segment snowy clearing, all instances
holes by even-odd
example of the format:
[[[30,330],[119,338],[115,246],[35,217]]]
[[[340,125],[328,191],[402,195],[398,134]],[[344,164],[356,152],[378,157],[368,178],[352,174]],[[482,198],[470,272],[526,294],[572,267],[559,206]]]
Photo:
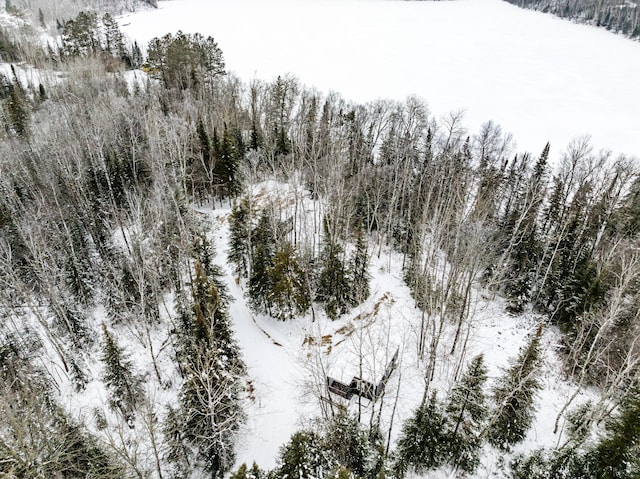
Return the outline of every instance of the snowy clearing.
[[[367,424],[371,415],[380,413],[383,435],[391,425],[392,445],[398,437],[403,422],[420,403],[424,388],[424,362],[417,360],[417,340],[421,314],[402,278],[402,257],[396,253],[383,250],[380,257],[372,256],[369,271],[372,277],[370,298],[338,320],[332,321],[316,306],[314,322],[311,315],[285,322],[252,313],[246,302],[244,281],[238,282],[225,258],[228,247],[230,209],[228,205],[217,209],[197,208],[201,212],[211,216],[214,226],[212,238],[217,246],[217,262],[222,268],[233,299],[229,310],[232,324],[248,368],[249,387],[247,405],[248,420],[239,437],[237,464],[257,462],[260,467],[273,469],[280,448],[296,430],[321,416],[323,402],[318,400],[319,385],[323,384],[326,375],[347,383],[355,376],[377,383],[394,352],[399,349],[399,365],[387,384],[384,398],[373,404],[363,398],[359,405],[357,396],[343,403],[353,415],[361,412],[362,422]],[[489,371],[489,388],[540,324],[541,317],[531,314],[513,316],[506,313],[503,300],[482,289],[475,289],[469,329],[465,355],[445,353],[451,348],[456,325],[446,322],[434,383],[438,390],[438,397],[444,399],[454,383],[456,368],[465,366],[475,355],[484,354]],[[540,374],[543,387],[536,400],[536,419],[524,442],[513,449],[513,455],[545,446],[552,447],[563,440],[563,419],[558,434],[553,433],[556,416],[575,389],[563,378],[561,362],[556,353],[561,336],[555,328],[547,328],[542,336],[543,362]],[[481,466],[472,477],[506,477],[500,465],[504,459],[495,449],[485,445]],[[297,190],[290,185],[269,181],[253,186],[253,197],[284,198]],[[571,408],[597,396],[596,392],[581,391]],[[453,472],[444,468],[431,477],[452,477]],[[307,197],[304,201],[310,210],[312,201]]]

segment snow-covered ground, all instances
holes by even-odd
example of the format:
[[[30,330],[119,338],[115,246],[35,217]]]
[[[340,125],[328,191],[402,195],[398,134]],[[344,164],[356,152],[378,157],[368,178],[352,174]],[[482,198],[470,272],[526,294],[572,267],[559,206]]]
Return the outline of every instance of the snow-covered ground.
[[[242,282],[238,282],[225,258],[228,245],[228,227],[230,210],[229,206],[216,209],[201,208],[213,221],[212,239],[217,249],[217,262],[222,267],[233,301],[230,310],[235,336],[241,346],[251,382],[246,408],[248,419],[239,438],[237,464],[257,462],[263,468],[274,468],[279,449],[297,429],[323,413],[318,395],[326,375],[347,383],[355,376],[377,384],[392,355],[399,349],[399,366],[389,380],[383,401],[371,406],[365,399],[361,404],[362,422],[367,424],[373,408],[376,415],[381,408],[381,429],[386,438],[391,427],[391,441],[397,439],[403,422],[420,402],[424,389],[425,361],[417,360],[417,337],[421,316],[402,277],[402,257],[383,249],[381,256],[373,255],[369,270],[371,277],[371,295],[366,301],[338,320],[330,321],[316,304],[315,314],[285,322],[252,313],[247,306]],[[445,324],[436,370],[434,385],[438,390],[438,397],[443,400],[453,384],[458,363],[465,364],[478,354],[484,354],[489,371],[489,388],[540,325],[540,317],[530,314],[515,317],[506,313],[502,300],[481,289],[476,289],[470,321],[464,326],[463,337],[469,329],[467,350],[462,358],[460,346],[454,354],[449,354],[455,331],[455,324]],[[563,379],[561,362],[556,353],[560,335],[554,328],[546,328],[542,335],[543,361],[539,374],[543,387],[536,400],[537,418],[525,441],[514,448],[514,454],[545,446],[554,446],[563,440],[562,419],[557,435],[553,431],[557,414],[574,391],[574,387]],[[257,205],[265,197],[282,202],[287,196],[293,201],[295,187],[270,181],[253,186],[252,192]],[[473,477],[502,477],[500,454],[487,445],[480,469]],[[314,208],[320,208],[299,190],[297,196],[310,217]],[[595,396],[587,390],[578,395],[571,408]],[[358,400],[354,397],[347,406],[352,413],[359,413]],[[428,477],[453,477],[451,471],[441,470]]]
[[[43,83],[49,85],[57,81],[57,74],[41,70],[25,64],[20,64],[0,63],[0,74],[4,75],[9,81],[14,81],[16,77],[23,88],[35,87],[37,90],[39,84]]]
[[[245,405],[247,420],[239,434],[237,446],[237,464],[256,462],[266,470],[275,467],[279,450],[295,431],[322,415],[320,395],[328,395],[324,386],[326,375],[347,383],[355,376],[377,384],[394,353],[398,351],[398,366],[388,381],[384,397],[373,404],[355,397],[344,405],[354,414],[361,413],[362,422],[367,425],[372,415],[380,418],[381,433],[394,444],[405,421],[420,402],[424,391],[426,358],[418,360],[417,345],[421,316],[402,277],[402,257],[383,248],[380,255],[370,250],[371,294],[367,300],[336,321],[331,321],[317,304],[314,313],[285,322],[251,312],[247,304],[245,281],[236,281],[232,266],[225,261],[229,243],[229,204],[219,207],[195,207],[210,223],[210,238],[217,251],[216,261],[221,267],[231,296],[230,315],[235,336],[247,366]],[[37,319],[38,308],[23,321],[44,340],[43,366],[55,380],[61,406],[103,440],[128,454],[136,454],[139,468],[153,472],[155,466],[149,432],[163,422],[169,406],[175,406],[182,380],[175,364],[170,332],[175,314],[172,295],[168,294],[161,303],[159,323],[112,323],[101,305],[86,313],[89,330],[96,332],[95,342],[76,358],[86,375],[86,389],[76,390],[46,331]],[[448,321],[444,326],[432,386],[443,401],[459,373],[474,356],[484,354],[489,376],[486,392],[539,326],[542,318],[532,314],[513,316],[507,314],[502,299],[477,286],[474,290],[469,320],[465,322],[455,354],[450,353],[456,327]],[[514,447],[513,454],[562,443],[564,420],[560,421],[558,434],[553,432],[557,415],[575,391],[575,386],[565,380],[557,353],[559,334],[554,328],[545,327],[541,340],[543,360],[538,374],[543,386],[536,399],[537,416],[524,442]],[[132,428],[125,427],[108,404],[109,394],[103,381],[102,342],[101,326],[103,321],[114,334],[126,357],[131,360],[135,375],[141,379],[149,401],[140,404]],[[306,224],[309,232],[314,215],[322,214],[322,202],[312,200],[301,186],[296,187],[271,180],[252,186],[254,205],[260,208],[272,200],[282,208],[285,216],[294,209],[299,212],[296,227]],[[481,466],[473,477],[504,477],[504,457],[490,446],[485,446]],[[590,399],[598,399],[595,391],[583,390],[577,396],[570,409]],[[442,469],[427,476],[436,479],[455,477],[452,472]],[[100,416],[108,427],[99,426]],[[123,243],[117,233],[115,244]],[[465,350],[460,346],[467,341]]]
[[[493,120],[514,134],[520,148],[537,154],[551,140],[553,158],[575,137],[590,133],[594,147],[640,156],[640,94],[640,44],[595,27],[574,24],[542,13],[523,10],[499,0],[459,0],[448,2],[376,0],[173,0],[159,2],[159,9],[140,12],[120,19],[124,32],[144,46],[152,37],[179,30],[213,35],[223,50],[228,68],[246,80],[256,77],[271,80],[280,74],[293,73],[305,84],[325,91],[334,90],[351,100],[368,101],[380,98],[403,99],[412,94],[425,98],[437,116],[460,109],[465,111],[465,123],[472,131],[487,120]]]
[[[640,95],[640,44],[599,29],[563,21],[539,13],[521,10],[498,0],[458,0],[454,2],[406,2],[391,0],[176,0],[160,3],[160,8],[120,18],[125,31],[141,43],[170,31],[201,32],[215,36],[224,52],[229,70],[246,79],[255,77],[267,79],[289,72],[324,91],[334,90],[357,102],[383,98],[402,99],[413,93],[425,98],[437,116],[456,109],[466,110],[465,124],[472,130],[490,118],[514,133],[520,148],[538,152],[549,139],[557,155],[574,136],[591,133],[595,146],[640,155]],[[251,312],[226,260],[229,207],[214,209],[200,209],[213,219],[215,244],[234,302],[229,306],[234,329],[248,367],[247,420],[239,439],[238,463],[256,461],[261,467],[273,468],[278,451],[295,430],[322,411],[312,385],[324,372],[347,383],[356,375],[376,383],[392,354],[399,348],[400,366],[389,382],[381,416],[383,428],[391,427],[391,440],[397,438],[402,422],[420,402],[424,385],[424,363],[415,359],[420,314],[402,280],[401,259],[386,250],[371,259],[372,291],[370,298],[339,321],[329,321],[321,312],[284,323]],[[514,317],[505,313],[501,300],[477,289],[469,332],[469,342],[463,363],[482,352],[486,355],[491,383],[537,327],[539,317],[528,315]],[[538,396],[536,421],[528,436],[515,452],[557,444],[563,436],[552,433],[556,416],[575,389],[563,379],[556,352],[558,333],[549,327],[543,332],[544,362],[539,373],[545,387]],[[145,331],[117,331],[123,346],[152,391],[155,411],[162,416],[168,405],[175,403],[180,379],[172,363],[167,324],[172,311],[163,312],[163,327],[148,334],[163,374],[156,380],[149,348],[139,345]],[[112,420],[106,407],[107,393],[100,381],[102,370],[98,353],[82,358],[89,373],[87,391],[78,394],[61,374],[61,397],[66,408],[94,429],[96,407]],[[446,324],[434,381],[442,400],[450,387],[460,356],[447,355],[455,326]],[[488,447],[476,477],[499,477],[499,457]],[[295,189],[275,182],[256,186],[257,195],[288,198]],[[42,79],[31,68],[21,67],[16,71],[21,82],[36,84]],[[99,331],[104,312],[93,311],[93,329]],[[125,75],[130,85],[144,81],[137,71]],[[594,395],[585,390],[577,397],[574,406]],[[133,437],[142,428],[121,433]],[[364,418],[372,405],[362,404]],[[360,350],[365,361],[363,368],[358,362]],[[448,477],[445,470],[430,477]],[[354,401],[348,406],[355,412],[359,407]],[[0,71],[11,74],[7,64]]]

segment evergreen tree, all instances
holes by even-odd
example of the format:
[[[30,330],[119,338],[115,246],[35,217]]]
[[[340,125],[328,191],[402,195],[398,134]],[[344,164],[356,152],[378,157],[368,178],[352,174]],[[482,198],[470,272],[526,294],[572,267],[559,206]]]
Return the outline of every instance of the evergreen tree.
[[[251,125],[250,137],[249,148],[251,150],[258,150],[262,145],[262,136],[256,121],[254,120]]]
[[[270,96],[272,104],[273,140],[274,145],[273,156],[285,156],[292,152],[291,140],[288,136],[289,122],[289,109],[291,100],[291,96],[295,93],[297,87],[293,79],[279,76],[271,86],[270,91]]]
[[[335,319],[348,311],[348,305],[352,303],[351,294],[351,287],[343,261],[344,251],[342,247],[328,234],[329,232],[325,221],[325,234],[324,245],[319,258],[319,264],[320,270],[316,285],[316,300],[324,304],[325,311],[330,318]]]
[[[361,228],[359,228],[356,243],[356,249],[351,259],[349,268],[351,279],[351,289],[352,293],[351,304],[354,306],[363,302],[370,295],[369,282],[370,277],[368,272],[369,260],[367,248],[368,246]]]
[[[196,260],[195,277],[191,285],[192,303],[190,307],[181,306],[178,355],[185,378],[179,397],[181,409],[174,416],[173,424],[167,424],[167,428],[174,439],[175,460],[178,465],[185,461],[181,458],[186,454],[187,462],[192,449],[196,451],[196,459],[202,467],[216,477],[222,477],[235,462],[234,437],[244,416],[240,402],[241,378],[245,371],[238,347],[233,338],[227,313],[226,295],[219,289],[216,269],[211,269],[211,278],[200,262]]]
[[[0,416],[2,423],[0,430],[0,476],[4,478],[52,478],[50,477],[112,479],[124,476],[125,470],[116,458],[103,449],[97,439],[88,433],[81,424],[76,423],[55,400],[59,392],[52,389],[53,384],[48,374],[35,365],[33,359],[44,353],[37,339],[26,330],[19,337],[6,333],[0,339]]]
[[[131,44],[131,49],[128,55],[128,62],[130,67],[134,69],[140,68],[143,64],[144,60],[144,56],[140,47],[135,40],[132,46]]]
[[[323,446],[321,437],[315,431],[299,431],[294,433],[289,442],[281,448],[279,461],[280,465],[276,472],[276,477],[282,478],[311,479],[322,478],[325,472],[330,471],[330,463],[327,452]]]
[[[88,305],[92,302],[93,296],[93,263],[91,259],[91,255],[83,226],[78,218],[71,218],[68,222],[68,234],[67,239],[68,247],[63,250],[64,273],[66,285],[77,301],[83,305]]]
[[[538,222],[539,213],[546,194],[546,171],[550,147],[548,142],[527,178],[527,156],[522,157],[519,164],[513,164],[510,186],[513,192],[508,201],[507,212],[499,226],[500,230],[499,234],[503,249],[507,251],[508,261],[506,277],[505,292],[509,301],[508,310],[516,314],[521,313],[531,298],[534,270],[538,263],[540,252],[540,246]]]
[[[417,408],[414,413],[403,425],[400,437],[397,443],[395,470],[398,476],[403,477],[409,469],[419,474],[423,474],[430,469],[438,467],[446,461],[445,419],[441,406],[434,392],[431,397]]]
[[[0,27],[0,58],[3,62],[7,62],[20,61],[23,59],[20,47],[18,43],[14,41],[7,31]]]
[[[120,29],[118,24],[111,14],[105,13],[101,19],[103,30],[102,50],[107,54],[118,59],[124,60],[127,54],[124,41],[124,37]]]
[[[62,48],[65,55],[70,56],[86,56],[97,53],[101,47],[98,29],[98,21],[96,13],[92,12],[80,12],[75,19],[67,21],[64,25],[62,36]]]
[[[239,164],[239,154],[236,147],[237,138],[233,139],[231,133],[225,124],[222,137],[219,148],[219,154],[216,162],[215,171],[216,182],[224,186],[228,197],[235,197],[240,191]]]
[[[238,469],[238,470],[230,475],[230,479],[265,479],[266,475],[265,471],[261,470],[259,466],[254,462],[252,466],[249,470],[244,462]]]
[[[265,209],[258,224],[251,234],[252,241],[251,274],[249,280],[249,292],[250,304],[258,311],[265,312],[269,312],[269,304],[267,296],[272,287],[273,278],[268,274],[273,266],[273,260],[276,246],[275,229],[272,218],[272,213],[269,209]]]
[[[133,366],[125,353],[118,345],[113,336],[108,330],[104,322],[102,325],[104,341],[102,356],[104,367],[103,379],[110,391],[111,396],[110,401],[112,407],[119,409],[128,421],[133,420],[133,412],[141,395],[139,380],[134,375],[132,370]]]
[[[536,392],[541,389],[541,384],[537,376],[540,359],[540,340],[541,330],[538,331],[521,351],[517,359],[513,364],[498,381],[493,391],[493,396],[497,409],[488,426],[488,438],[491,444],[505,450],[524,439],[533,421],[535,411],[534,404]]]
[[[562,230],[557,235],[555,247],[557,251],[552,262],[548,267],[549,273],[544,289],[545,305],[551,316],[565,332],[572,332],[575,318],[600,304],[604,299],[608,286],[598,265],[592,255],[592,250],[595,233],[584,226],[589,223],[589,207],[593,186],[590,181],[586,181],[578,187],[569,206],[563,207],[563,214],[557,220],[556,230]]]
[[[352,416],[345,412],[339,414],[331,419],[325,431],[323,441],[324,445],[324,449],[330,451],[333,459],[336,463],[352,472],[357,477],[367,477],[369,470],[369,466],[370,446],[367,434],[363,429],[356,417]]]
[[[242,184],[241,167],[242,163],[245,159],[246,153],[246,147],[242,132],[237,126],[233,130],[233,140],[234,146],[233,150],[234,156],[230,173],[229,194],[232,198],[238,196],[242,190]]]
[[[19,137],[25,137],[29,135],[30,114],[28,102],[27,98],[22,88],[18,82],[14,81],[6,103],[7,116],[11,127]]]
[[[290,319],[294,316],[304,314],[309,308],[311,303],[310,294],[305,277],[305,274],[297,259],[297,252],[290,242],[285,242],[278,247],[275,253],[272,266],[267,270],[267,275],[270,279],[270,286],[266,299],[272,315],[277,318],[283,320]]]
[[[222,52],[212,37],[205,38],[199,34],[188,34],[178,31],[176,35],[168,34],[161,38],[154,38],[149,42],[147,60],[145,66],[147,71],[153,76],[162,80],[167,88],[177,88],[182,90],[195,86],[199,83],[210,83],[220,76],[225,74],[225,65]]]
[[[487,371],[482,354],[473,359],[466,372],[460,381],[454,388],[449,396],[446,411],[448,421],[445,435],[449,454],[448,462],[466,472],[473,472],[478,465],[481,442],[480,433],[488,412],[483,389],[487,379]]]
[[[39,100],[40,102],[44,102],[47,98],[47,96],[45,88],[42,83],[40,83],[38,88]]]
[[[192,467],[190,463],[190,456],[192,452],[184,434],[183,415],[180,411],[169,406],[166,417],[162,428],[165,437],[166,453],[166,461],[171,465],[173,477],[188,477]]]
[[[0,99],[5,99],[9,97],[13,88],[13,85],[11,81],[7,76],[0,72]],[[1,54],[1,49],[0,52]]]
[[[199,118],[197,126],[197,133],[200,144],[200,149],[203,158],[203,162],[210,171],[211,167],[211,146],[209,138],[202,118]]]
[[[640,477],[640,388],[636,384],[626,392],[619,406],[619,413],[607,423],[605,435],[591,452],[587,453],[587,460],[595,474],[591,477],[602,479],[630,479]]]
[[[626,392],[618,406],[618,413],[607,422],[604,434],[595,444],[589,443],[580,448],[574,444],[555,450],[537,450],[528,456],[516,458],[512,465],[514,479],[635,479],[640,477],[640,462],[639,458],[640,446],[640,398],[637,385],[632,387]],[[580,438],[578,443],[583,443],[585,438]]]
[[[573,447],[567,447],[555,450],[537,449],[527,456],[523,455],[516,456],[511,465],[511,477],[514,479],[600,479],[604,477],[597,474],[597,471],[593,470],[584,453]]]
[[[244,198],[238,205],[233,208],[230,216],[229,227],[229,250],[227,254],[228,261],[234,264],[234,272],[238,277],[247,278],[251,259],[251,222],[250,207],[248,199]]]
[[[93,339],[87,326],[85,317],[81,311],[74,302],[69,299],[55,295],[55,297],[49,299],[49,308],[53,314],[54,320],[54,324],[61,330],[63,334],[68,336],[74,346],[80,349],[91,344]]]

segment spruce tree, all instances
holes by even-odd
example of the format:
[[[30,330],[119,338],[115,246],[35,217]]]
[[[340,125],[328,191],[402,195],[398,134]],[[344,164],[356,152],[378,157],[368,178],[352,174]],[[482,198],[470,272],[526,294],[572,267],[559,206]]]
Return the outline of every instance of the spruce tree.
[[[214,264],[215,250],[205,232],[199,231],[194,233],[194,237],[193,250],[192,254],[194,258],[203,270],[205,275],[215,284],[224,302],[228,302],[227,291],[226,287],[220,278],[222,276],[222,272],[219,266]]]
[[[110,392],[110,402],[112,407],[119,409],[128,421],[133,418],[133,412],[141,395],[139,380],[133,374],[133,366],[125,353],[118,345],[114,337],[108,330],[104,322],[102,325],[104,342],[102,356],[104,367],[103,379]]]
[[[260,468],[254,461],[252,466],[249,470],[245,462],[240,466],[236,472],[231,473],[228,479],[262,479],[266,476],[266,472],[260,469]]]
[[[479,463],[479,456],[481,443],[480,434],[488,412],[483,389],[487,379],[487,371],[482,354],[473,359],[466,372],[460,381],[453,389],[449,397],[446,409],[447,421],[446,441],[449,452],[448,462],[466,472],[473,472]]]
[[[54,318],[54,324],[60,329],[63,334],[69,338],[71,342],[76,348],[80,349],[92,343],[93,339],[87,326],[86,319],[82,311],[71,299],[56,295],[48,300],[49,306]]]
[[[260,221],[251,234],[252,242],[251,273],[249,280],[249,297],[252,307],[261,312],[269,312],[269,304],[267,296],[272,286],[272,279],[269,273],[273,265],[273,260],[276,245],[275,230],[272,218],[272,212],[268,208],[263,211]]]
[[[241,380],[246,370],[237,345],[233,338],[228,318],[226,296],[218,287],[219,281],[214,270],[211,278],[197,259],[195,265],[195,277],[191,285],[191,306],[183,304],[180,308],[180,319],[178,357],[186,379],[179,394],[181,410],[174,415],[173,424],[168,424],[169,431],[175,439],[176,464],[180,464],[183,450],[180,444],[190,445],[185,451],[196,450],[196,461],[214,477],[222,477],[235,462],[234,437],[244,416],[240,402]]]
[[[493,396],[497,409],[489,423],[487,432],[489,442],[493,445],[504,450],[508,450],[510,446],[522,441],[525,437],[533,421],[535,412],[534,404],[536,392],[541,389],[541,383],[537,377],[540,360],[540,338],[541,330],[538,331],[521,351],[517,359],[498,381],[493,391]]]
[[[6,104],[7,115],[9,120],[10,126],[19,137],[27,137],[29,132],[30,116],[30,112],[27,98],[20,84],[15,80],[10,91]]]
[[[546,172],[550,146],[548,142],[529,175],[525,174],[527,155],[520,160],[520,165],[513,168],[513,178],[511,188],[513,193],[509,199],[507,213],[499,225],[499,239],[502,248],[507,250],[508,256],[508,262],[505,285],[505,292],[509,302],[507,310],[515,314],[521,313],[531,298],[531,292],[534,287],[533,280],[534,269],[537,265],[540,254],[540,243],[538,221],[540,210],[546,194]]]
[[[351,291],[346,269],[343,261],[344,251],[337,241],[329,236],[327,225],[325,221],[325,234],[324,245],[319,258],[320,273],[319,273],[316,285],[316,300],[324,304],[325,311],[330,318],[335,319],[348,311],[348,305],[352,303],[351,295]]]
[[[235,127],[232,134],[233,142],[233,159],[229,174],[229,184],[228,189],[230,197],[235,198],[242,192],[242,183],[241,166],[246,154],[246,148],[242,133],[239,128]]]
[[[13,88],[13,84],[11,80],[7,76],[0,72],[0,99],[5,99],[9,97]],[[2,54],[2,49],[0,43],[0,54]]]
[[[203,159],[203,163],[210,169],[211,163],[211,146],[209,138],[202,118],[199,118],[197,125],[197,133],[200,145],[200,149],[202,154]]]
[[[181,411],[169,406],[167,409],[167,414],[162,428],[165,439],[166,454],[165,457],[167,462],[171,465],[173,477],[188,477],[190,471],[192,467],[190,463],[190,456],[192,452],[184,433],[184,415]]]
[[[279,458],[280,466],[276,471],[275,476],[283,478],[310,479],[323,478],[323,473],[330,470],[330,464],[327,452],[323,446],[322,439],[316,432],[303,430],[293,434],[289,442],[281,449]]]
[[[311,303],[310,292],[307,286],[304,272],[298,261],[296,249],[288,242],[284,242],[275,252],[272,266],[267,270],[267,275],[270,279],[270,287],[266,297],[272,316],[282,320],[290,319],[294,316],[304,314],[309,308]]]
[[[246,463],[243,463],[238,469],[237,471],[233,472],[230,474],[229,479],[248,479],[247,472],[247,467]]]
[[[636,384],[626,392],[620,403],[618,413],[606,424],[606,433],[593,450],[587,454],[587,460],[598,479],[630,479],[640,477],[640,388]]]
[[[135,40],[128,55],[129,61],[129,67],[136,69],[142,66],[144,60],[144,56],[140,47]]]
[[[400,437],[397,444],[395,469],[398,477],[403,477],[410,470],[422,475],[427,471],[443,464],[447,457],[445,434],[445,417],[442,412],[442,408],[434,392],[431,397],[420,405],[415,411],[412,417],[406,420],[403,425]]]
[[[251,150],[257,151],[261,147],[262,143],[262,137],[258,126],[256,121],[254,120],[251,125],[249,148]]]
[[[249,271],[249,267],[251,259],[251,215],[249,201],[245,198],[236,206],[232,210],[229,223],[229,249],[227,253],[228,261],[234,265],[234,272],[238,277],[247,278]]]
[[[367,477],[369,466],[368,462],[370,453],[371,453],[368,435],[363,429],[360,423],[356,417],[344,412],[332,418],[326,428],[323,439],[324,449],[330,451],[334,461],[341,466],[345,467],[357,477]]]
[[[210,154],[211,158],[211,175],[216,193],[221,197],[225,181],[224,167],[222,160],[222,146],[219,134],[217,128],[214,127],[211,142]]]
[[[225,123],[220,147],[220,151],[219,160],[216,166],[216,175],[224,186],[228,197],[235,197],[240,191],[239,162],[240,161],[237,149],[237,137],[235,140],[226,124]]]
[[[351,303],[354,306],[363,302],[370,295],[369,281],[370,277],[368,272],[369,260],[367,248],[368,245],[361,228],[359,228],[356,243],[356,249],[350,263],[349,267],[351,279],[351,292],[352,290]]]

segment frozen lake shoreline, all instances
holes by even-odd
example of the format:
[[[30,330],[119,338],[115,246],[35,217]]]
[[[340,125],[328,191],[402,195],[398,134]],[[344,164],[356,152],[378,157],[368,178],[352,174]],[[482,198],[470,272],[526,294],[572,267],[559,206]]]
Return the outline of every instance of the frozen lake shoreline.
[[[316,87],[323,92],[336,91],[348,99],[363,102],[379,98],[404,99],[410,94],[425,98],[436,117],[457,110],[465,110],[465,125],[473,132],[485,121],[492,120],[514,134],[519,149],[538,154],[548,140],[552,145],[552,157],[556,157],[573,138],[589,134],[595,147],[640,157],[640,94],[640,44],[598,28],[576,24],[536,12],[523,10],[498,0],[458,0],[454,2],[407,2],[383,0],[279,0],[267,2],[255,0],[174,0],[159,3],[159,9],[140,12],[121,18],[124,32],[145,46],[152,37],[179,30],[213,35],[224,52],[228,69],[247,81],[253,78],[271,80],[280,74],[293,73],[303,84]]]

